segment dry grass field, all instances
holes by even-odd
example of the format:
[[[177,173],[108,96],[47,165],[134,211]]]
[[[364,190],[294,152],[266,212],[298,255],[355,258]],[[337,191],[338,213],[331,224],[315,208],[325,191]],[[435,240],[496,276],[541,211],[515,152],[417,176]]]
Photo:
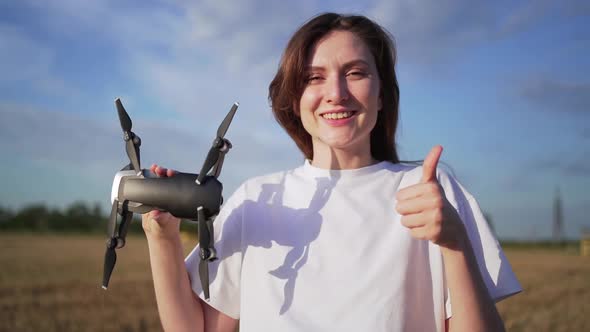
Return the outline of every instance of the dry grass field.
[[[508,249],[506,252],[511,264],[523,287],[524,292],[499,303],[498,307],[506,325],[508,331],[560,332],[569,331],[590,331],[590,257],[580,257],[577,252],[567,251],[535,249]]]
[[[0,331],[161,331],[154,296],[149,266],[146,241],[141,236],[131,236],[126,247],[118,252],[118,260],[108,292],[100,288],[102,272],[105,239],[97,236],[75,235],[42,235],[0,234]],[[580,257],[574,253],[555,250],[543,250],[519,249],[506,252],[525,289],[523,293],[501,302],[499,308],[509,331],[590,331],[590,257]]]

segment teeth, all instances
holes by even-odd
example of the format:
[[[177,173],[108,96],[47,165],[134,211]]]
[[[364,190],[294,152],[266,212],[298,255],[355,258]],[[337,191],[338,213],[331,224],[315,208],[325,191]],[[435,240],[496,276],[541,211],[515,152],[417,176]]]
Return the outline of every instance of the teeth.
[[[328,113],[322,114],[322,117],[333,120],[341,119],[350,117],[354,113],[350,112],[346,111],[347,112]]]

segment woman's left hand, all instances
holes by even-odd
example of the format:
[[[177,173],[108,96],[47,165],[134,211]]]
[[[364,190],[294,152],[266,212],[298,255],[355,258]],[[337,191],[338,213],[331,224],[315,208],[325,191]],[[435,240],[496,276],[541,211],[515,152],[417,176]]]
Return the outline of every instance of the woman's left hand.
[[[461,243],[464,238],[463,225],[455,209],[447,200],[443,190],[436,177],[436,173],[437,165],[443,150],[442,146],[436,145],[430,152],[425,159],[423,165],[423,174],[420,183],[410,186],[399,191],[396,195],[397,203],[396,210],[401,216],[401,223],[410,230],[410,234],[415,238],[419,239],[428,240],[438,245],[450,248],[455,248]]]

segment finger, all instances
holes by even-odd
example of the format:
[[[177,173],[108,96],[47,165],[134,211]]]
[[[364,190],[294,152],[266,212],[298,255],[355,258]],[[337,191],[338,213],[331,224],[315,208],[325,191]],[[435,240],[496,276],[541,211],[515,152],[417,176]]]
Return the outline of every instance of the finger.
[[[166,173],[166,176],[170,177],[174,176],[177,172],[176,171],[172,169],[168,169]]]
[[[169,171],[165,168],[160,166],[157,166],[156,169],[156,174],[161,177],[165,177],[167,175],[167,171]]]
[[[396,206],[396,210],[399,214],[404,216],[411,214],[420,213],[427,210],[436,209],[441,207],[443,203],[440,196],[434,196],[427,198],[416,198],[402,201],[398,201]]]
[[[155,209],[157,210],[154,210],[150,211],[150,218],[155,219],[159,218],[162,213],[162,211]]]
[[[155,174],[156,172],[156,168],[159,166],[156,164],[152,164],[150,168],[150,171]]]
[[[435,145],[431,150],[425,159],[423,165],[423,173],[422,177],[421,182],[424,183],[432,181],[436,181],[436,171],[439,160],[442,153],[443,147],[440,145]]]
[[[421,213],[416,213],[418,214],[414,214],[406,215],[402,216],[400,222],[401,220],[402,225],[408,228],[413,229],[411,228],[421,227],[425,225],[427,220],[426,219],[425,215]]]
[[[155,209],[157,210],[152,210],[150,213],[150,218],[157,222],[159,222],[166,221],[174,217],[168,212],[159,210]]]
[[[409,229],[410,231],[411,236],[414,238],[422,240],[427,240],[428,238],[428,230],[425,228],[427,227],[417,227]]]
[[[434,183],[420,183],[401,189],[396,194],[396,199],[399,201],[407,200],[423,196],[428,196],[439,193],[439,185]]]

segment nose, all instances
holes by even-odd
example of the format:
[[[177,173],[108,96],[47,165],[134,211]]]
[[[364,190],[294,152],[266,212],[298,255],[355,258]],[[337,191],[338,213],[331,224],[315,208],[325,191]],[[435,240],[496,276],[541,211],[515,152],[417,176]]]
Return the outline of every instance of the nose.
[[[349,92],[346,79],[339,75],[331,77],[333,78],[328,79],[325,86],[326,88],[325,94],[327,102],[333,104],[339,104],[348,99],[349,97]]]

